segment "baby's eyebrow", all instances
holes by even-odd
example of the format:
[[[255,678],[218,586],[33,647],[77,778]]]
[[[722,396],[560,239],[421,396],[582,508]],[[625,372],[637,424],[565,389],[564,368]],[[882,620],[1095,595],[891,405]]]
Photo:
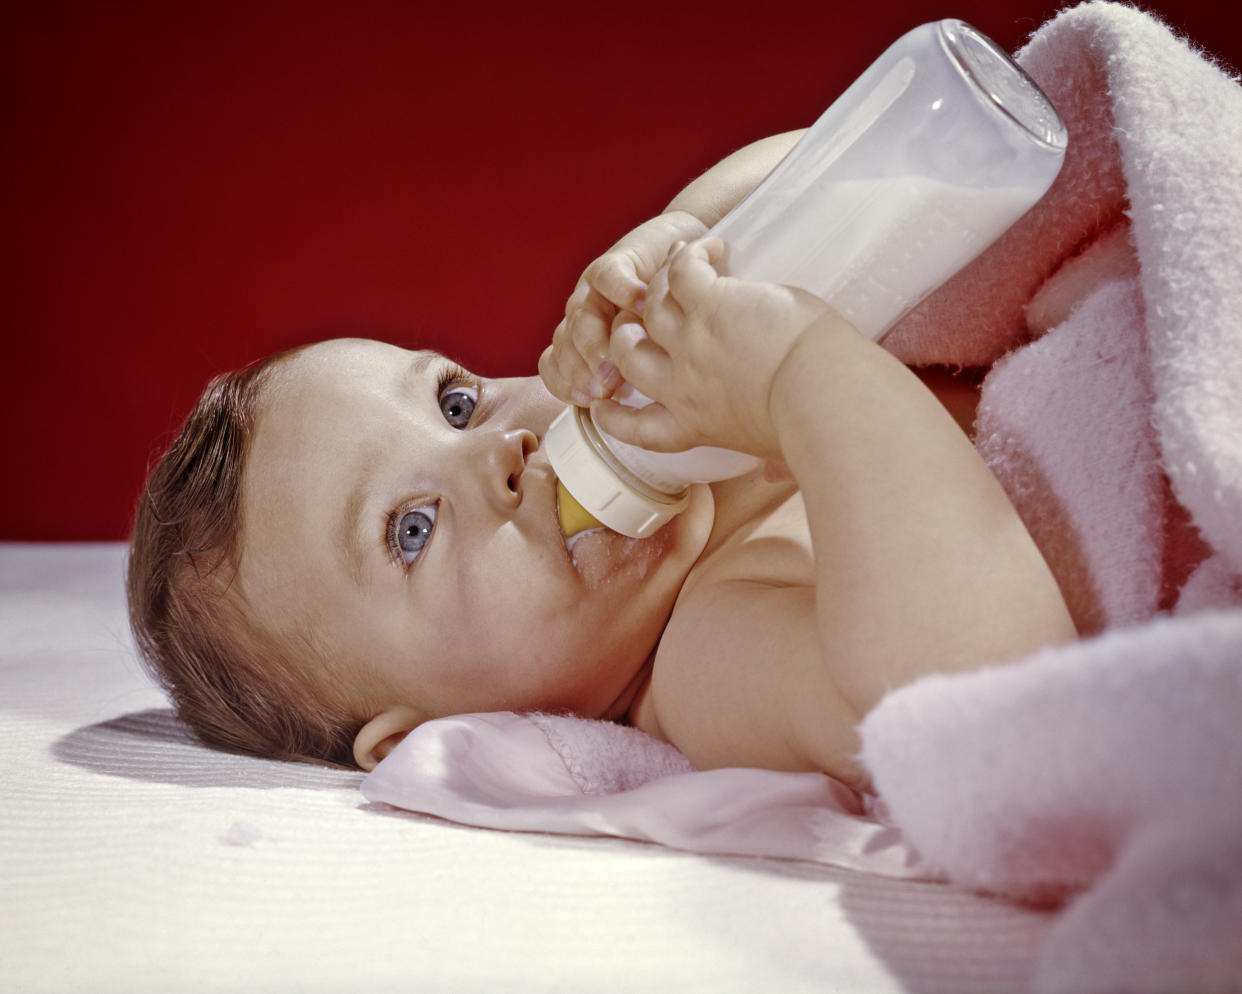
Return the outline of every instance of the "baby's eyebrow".
[[[400,377],[399,384],[405,389],[415,385],[418,379],[425,374],[429,367],[441,359],[440,353],[429,350],[420,350],[415,352],[408,366]]]
[[[370,494],[373,473],[365,470],[357,479],[346,497],[337,537],[337,543],[344,556],[347,568],[356,585],[361,586],[366,556],[366,544],[363,534],[363,512]]]

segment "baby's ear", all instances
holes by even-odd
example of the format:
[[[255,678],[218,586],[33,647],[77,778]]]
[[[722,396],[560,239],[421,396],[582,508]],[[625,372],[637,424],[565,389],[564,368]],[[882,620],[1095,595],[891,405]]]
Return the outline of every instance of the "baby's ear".
[[[399,744],[406,734],[421,724],[425,717],[422,713],[413,708],[402,706],[386,710],[367,722],[355,737],[353,750],[355,761],[362,770],[370,772]]]

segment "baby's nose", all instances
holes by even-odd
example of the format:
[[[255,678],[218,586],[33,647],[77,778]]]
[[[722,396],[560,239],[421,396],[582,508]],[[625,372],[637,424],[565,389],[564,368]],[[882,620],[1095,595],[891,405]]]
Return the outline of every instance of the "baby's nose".
[[[522,502],[522,478],[529,457],[538,446],[538,439],[534,433],[526,429],[508,428],[486,433],[486,437],[480,439],[478,466],[484,476],[483,483],[485,496],[499,509],[506,511],[514,509]]]

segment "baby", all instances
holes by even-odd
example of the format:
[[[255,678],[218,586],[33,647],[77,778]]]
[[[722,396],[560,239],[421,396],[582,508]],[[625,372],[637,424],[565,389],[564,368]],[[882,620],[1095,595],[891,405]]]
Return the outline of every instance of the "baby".
[[[960,671],[1011,660],[1076,635],[1059,589],[1013,507],[962,431],[970,406],[954,417],[930,386],[808,293],[718,276],[721,243],[700,236],[797,141],[792,134],[757,143],[728,158],[684,190],[665,213],[634,230],[587,269],[540,364],[541,378],[488,380],[435,355],[357,339],[311,345],[212,381],[139,499],[129,570],[130,616],[142,655],[172,695],[181,717],[208,743],[266,755],[372,768],[416,725],[438,716],[478,711],[538,709],[625,721],[678,747],[699,767],[744,766],[823,771],[862,787],[854,727],[886,691],[925,673]],[[694,488],[689,508],[649,540],[635,541],[601,529],[578,536],[571,551],[558,523],[555,481],[540,439],[565,402],[591,404],[600,427],[621,439],[669,452],[710,443],[762,456],[766,467],[746,477]],[[640,412],[609,398],[625,380],[657,401]]]

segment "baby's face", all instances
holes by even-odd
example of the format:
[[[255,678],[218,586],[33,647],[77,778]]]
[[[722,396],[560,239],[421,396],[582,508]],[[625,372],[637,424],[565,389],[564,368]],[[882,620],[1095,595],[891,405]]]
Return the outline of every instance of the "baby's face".
[[[536,378],[488,380],[473,376],[431,352],[411,352],[377,342],[342,339],[313,346],[290,359],[272,382],[259,414],[245,475],[239,584],[260,621],[289,644],[310,637],[330,662],[326,678],[369,711],[411,705],[424,717],[489,710],[562,709],[589,716],[609,715],[623,702],[661,633],[681,584],[706,541],[711,521],[710,501],[701,501],[655,537],[639,542],[606,531],[582,536],[571,556],[559,527],[553,474],[540,441],[561,406]]]

